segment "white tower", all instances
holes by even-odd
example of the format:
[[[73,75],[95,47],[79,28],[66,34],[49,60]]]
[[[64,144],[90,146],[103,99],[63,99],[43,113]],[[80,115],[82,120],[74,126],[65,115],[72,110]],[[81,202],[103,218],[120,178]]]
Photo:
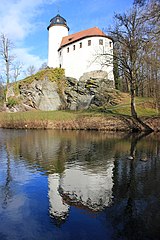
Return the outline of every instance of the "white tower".
[[[60,67],[59,56],[58,50],[59,48],[63,37],[68,36],[69,28],[68,28],[66,20],[58,14],[55,17],[50,20],[50,24],[47,29],[48,29],[49,33],[48,48],[48,66],[53,68]]]

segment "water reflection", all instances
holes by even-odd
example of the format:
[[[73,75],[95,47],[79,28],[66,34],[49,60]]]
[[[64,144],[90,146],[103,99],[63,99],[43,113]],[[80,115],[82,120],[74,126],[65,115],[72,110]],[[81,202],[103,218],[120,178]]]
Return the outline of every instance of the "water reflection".
[[[48,179],[49,190],[48,197],[49,195],[50,206],[49,210],[51,217],[54,217],[57,221],[57,223],[59,223],[63,221],[67,218],[69,211],[70,208],[68,204],[64,202],[64,201],[59,192],[60,182],[60,178],[59,174],[49,174]]]
[[[73,224],[72,219],[79,219],[74,231],[78,231],[80,221],[91,224],[95,230],[90,230],[84,226],[83,231],[85,231],[86,239],[105,239],[106,233],[109,239],[158,239],[160,216],[159,212],[160,208],[159,200],[160,198],[160,179],[159,175],[160,165],[160,135],[154,134],[146,136],[142,134],[129,136],[123,133],[119,134],[115,133],[81,132],[38,131],[0,130],[0,151],[1,155],[0,160],[1,167],[0,174],[0,216],[4,214],[2,209],[10,209],[10,214],[16,214],[17,218],[15,224],[19,223],[25,213],[19,213],[20,209],[28,209],[30,205],[33,206],[32,212],[36,211],[41,213],[40,217],[35,219],[35,214],[29,214],[33,220],[32,225],[38,236],[30,239],[51,239],[55,233],[53,226],[61,226],[66,224],[69,237],[65,238],[66,231],[61,237],[56,239],[72,239],[70,234],[74,232],[71,229]],[[43,224],[40,219],[46,219],[46,229],[49,228],[52,234],[48,236],[48,231],[44,231]],[[49,211],[50,218],[55,220],[48,223],[46,212]],[[42,226],[43,232],[43,238],[42,238],[39,230]],[[99,230],[96,234],[96,226],[99,226]],[[73,210],[77,212],[73,217]],[[81,214],[85,212],[85,219]],[[77,239],[83,239],[81,235]]]
[[[98,169],[95,165],[94,169],[90,170],[86,168],[84,169],[78,166],[73,165],[67,168],[67,169],[61,176],[58,174],[49,174],[49,197],[51,206],[50,208],[50,212],[52,216],[59,220],[64,220],[68,216],[69,212],[69,206],[75,206],[81,208],[87,209],[93,211],[102,211],[106,207],[110,205],[112,200],[112,186],[113,188],[112,172],[114,164],[113,165],[114,160],[106,162],[108,163],[103,167],[103,171],[99,172],[99,166]]]

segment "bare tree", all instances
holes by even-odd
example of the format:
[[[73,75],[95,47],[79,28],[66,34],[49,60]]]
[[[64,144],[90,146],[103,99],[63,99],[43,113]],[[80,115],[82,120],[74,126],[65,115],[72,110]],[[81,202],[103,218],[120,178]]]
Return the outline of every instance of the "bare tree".
[[[34,65],[30,65],[27,69],[26,74],[26,76],[31,76],[36,73],[36,69]]]
[[[14,63],[13,66],[13,77],[15,82],[16,82],[21,73],[23,65],[21,62],[18,61]]]
[[[47,68],[47,64],[48,63],[44,62],[39,69],[40,70],[46,69]]]
[[[148,27],[147,31],[149,38],[147,51],[146,58],[147,69],[149,69],[150,70],[148,75],[149,83],[149,89],[150,95],[155,99],[156,109],[158,114],[160,111],[160,63],[159,65],[160,59],[160,1],[158,0],[150,0],[149,4],[146,7],[146,13],[144,17],[148,23]]]
[[[131,99],[131,115],[133,119],[137,121],[137,124],[147,131],[151,131],[151,128],[145,124],[138,118],[136,109],[135,104],[135,97],[139,89],[145,78],[141,68],[144,61],[144,49],[147,49],[148,43],[149,41],[147,31],[148,30],[147,19],[143,18],[145,10],[146,4],[145,6],[145,1],[141,1],[137,0],[133,5],[132,9],[126,13],[122,14],[115,14],[115,18],[116,24],[115,28],[111,31],[111,35],[115,41],[115,45],[116,51],[114,51],[114,58],[119,69],[119,75],[125,79],[127,87],[130,93]]]
[[[139,54],[140,50],[145,46],[146,42],[144,38],[143,39],[144,27],[144,22],[140,20],[139,11],[139,9],[136,4],[131,11],[131,12],[123,14],[124,15],[118,14],[114,15],[117,22],[116,30],[111,32],[116,42],[117,46],[119,49],[117,58],[118,56],[119,67],[123,72],[129,84],[131,100],[131,113],[132,117],[137,118],[137,114],[135,106],[135,99],[137,83],[137,78],[138,72],[142,58]]]
[[[14,47],[13,43],[11,41],[6,35],[2,33],[0,36],[0,55],[5,65],[5,72],[7,85],[10,81],[10,67],[14,59],[14,57],[11,53],[11,52]]]
[[[4,101],[4,90],[3,79],[1,75],[0,78],[0,103],[3,99]]]
[[[2,33],[0,36],[0,54],[2,61],[3,63],[4,61],[6,80],[6,101],[8,100],[7,97],[8,83],[9,85],[10,79],[10,68],[14,59],[14,56],[11,54],[12,50],[14,47],[13,43],[11,41],[6,35]]]

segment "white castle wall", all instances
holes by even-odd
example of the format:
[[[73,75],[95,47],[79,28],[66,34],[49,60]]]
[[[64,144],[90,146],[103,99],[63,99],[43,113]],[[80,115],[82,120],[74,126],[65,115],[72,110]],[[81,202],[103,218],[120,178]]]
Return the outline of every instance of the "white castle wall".
[[[59,55],[60,63],[61,67],[65,69],[65,74],[70,77],[74,77],[78,79],[84,74],[82,73],[98,70],[102,70],[107,72],[108,73],[108,77],[109,79],[114,81],[113,70],[113,63],[112,59],[113,49],[113,43],[111,39],[104,37],[98,36],[96,37],[88,37],[71,44],[64,47],[59,51]],[[105,54],[104,53],[110,54],[112,55],[101,56],[101,54]],[[103,45],[99,45],[99,41],[100,41],[103,40]],[[89,47],[88,44],[89,39],[91,41],[91,45]],[[106,58],[110,60],[107,64],[106,59]],[[82,47],[80,47],[80,44],[82,44]]]
[[[111,203],[112,199],[113,178],[113,172],[114,164],[113,162],[107,165],[107,169],[106,169],[102,172],[89,172],[87,169],[82,171],[79,167],[75,166],[73,166],[69,169],[66,170],[64,175],[63,176],[60,180],[60,186],[62,190],[63,194],[64,194],[69,197],[72,202],[72,199],[74,203],[81,203],[85,208],[85,206],[92,210],[96,211],[100,211]],[[115,160],[110,160],[113,161]]]
[[[58,50],[59,48],[63,37],[68,35],[68,31],[67,27],[59,25],[56,25],[49,28],[48,50],[48,66],[53,68],[60,67],[60,64]]]

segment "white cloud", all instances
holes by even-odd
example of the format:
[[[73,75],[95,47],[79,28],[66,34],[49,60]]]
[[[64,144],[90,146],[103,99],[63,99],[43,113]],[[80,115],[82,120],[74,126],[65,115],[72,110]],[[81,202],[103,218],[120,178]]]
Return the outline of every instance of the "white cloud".
[[[36,10],[39,5],[42,1],[43,0],[35,1],[33,1],[32,5],[30,0],[25,1],[23,0],[15,1],[17,0],[10,0],[6,2],[5,0],[1,0],[0,5],[0,13],[1,17],[0,28],[3,31],[10,37],[14,40],[23,40],[30,32],[33,25],[32,26],[32,21],[36,12]],[[37,2],[38,5],[35,5],[35,2]]]
[[[15,52],[16,50],[16,55],[21,59],[26,66],[29,65],[40,66],[47,59],[42,59],[38,56],[34,55],[28,45],[23,45],[26,44],[26,40],[29,35],[34,33],[36,30],[37,25],[40,24],[37,19],[41,18],[37,18],[42,14],[44,10],[46,5],[51,4],[59,0],[7,0],[9,1],[4,0],[0,0],[0,14],[1,18],[0,25],[0,33],[2,33],[6,34],[9,38],[14,43],[16,47]],[[32,48],[35,46],[30,46]]]
[[[15,53],[15,55],[19,61],[23,63],[25,69],[26,68],[30,66],[33,65],[38,69],[44,62],[47,62],[47,59],[41,58],[38,56],[31,53],[31,49],[29,48],[17,48],[15,49],[14,49],[13,53]]]
[[[57,1],[58,0],[11,0],[5,1],[7,0],[1,0],[0,3],[0,14],[1,18],[0,25],[0,29],[13,38],[13,39],[17,40],[21,40],[25,38],[30,32],[33,32],[36,19],[39,14],[43,11],[42,8],[44,5],[51,4]]]

